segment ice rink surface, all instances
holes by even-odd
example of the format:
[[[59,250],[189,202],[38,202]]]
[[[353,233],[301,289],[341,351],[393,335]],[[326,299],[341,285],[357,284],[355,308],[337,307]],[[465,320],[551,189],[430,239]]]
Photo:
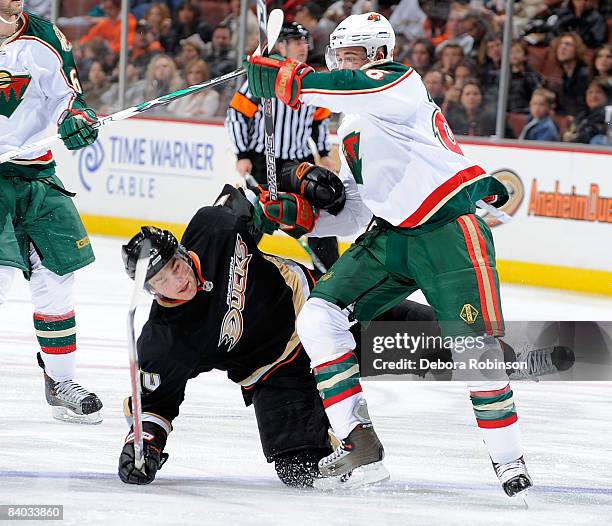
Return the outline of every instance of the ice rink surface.
[[[34,358],[37,346],[33,331],[29,290],[23,278],[16,279],[7,304],[0,311],[0,504],[64,504],[64,524],[184,524],[407,525],[612,525],[612,383],[515,382],[513,386],[522,429],[527,464],[535,483],[528,509],[503,494],[475,426],[473,412],[464,386],[457,383],[363,382],[375,426],[385,446],[391,481],[379,487],[333,494],[285,488],[261,453],[254,412],[243,406],[240,390],[220,373],[209,373],[191,381],[166,449],[171,457],[151,486],[126,486],[117,477],[117,462],[127,428],[122,412],[122,400],[130,393],[125,323],[132,285],[122,270],[118,239],[93,238],[98,262],[77,274],[78,381],[98,394],[104,403],[104,422],[98,426],[81,426],[53,421],[44,398],[43,378]],[[606,298],[504,285],[502,295],[506,319],[612,319],[612,301]],[[140,324],[144,319],[148,308],[140,308]]]

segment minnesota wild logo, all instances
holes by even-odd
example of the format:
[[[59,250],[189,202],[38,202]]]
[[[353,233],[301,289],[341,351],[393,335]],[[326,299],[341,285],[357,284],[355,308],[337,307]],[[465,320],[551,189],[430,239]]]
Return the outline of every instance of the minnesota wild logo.
[[[31,80],[31,76],[27,75],[11,75],[11,73],[5,70],[0,70],[0,115],[10,118],[22,101],[28,86]]]
[[[360,142],[360,132],[352,132],[344,137],[342,147],[344,156],[357,184],[363,184],[362,171],[362,161],[359,150]]]

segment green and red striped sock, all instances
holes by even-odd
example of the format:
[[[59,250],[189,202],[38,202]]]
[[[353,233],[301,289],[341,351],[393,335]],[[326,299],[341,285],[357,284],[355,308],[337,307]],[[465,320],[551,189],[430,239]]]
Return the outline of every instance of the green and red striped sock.
[[[514,423],[518,420],[516,409],[513,398],[513,393],[508,383],[504,388],[487,391],[471,391],[470,396],[477,422],[478,427],[486,429],[495,429],[507,427]]]
[[[362,390],[359,378],[359,366],[357,358],[353,352],[349,351],[336,359],[319,365],[314,368],[314,373],[317,386],[325,408],[327,408],[344,400],[349,397],[361,392]]]
[[[76,351],[76,324],[74,310],[62,315],[49,315],[38,313],[34,313],[34,325],[37,338],[43,353],[54,355],[62,355],[71,353]]]

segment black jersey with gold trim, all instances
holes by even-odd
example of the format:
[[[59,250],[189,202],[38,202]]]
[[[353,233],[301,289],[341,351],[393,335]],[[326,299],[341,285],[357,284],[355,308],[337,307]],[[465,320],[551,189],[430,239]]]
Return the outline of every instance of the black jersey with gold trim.
[[[170,430],[170,422],[177,416],[187,380],[203,372],[215,369],[226,371],[230,379],[248,389],[294,357],[300,346],[295,330],[296,318],[314,283],[307,269],[294,262],[263,253],[256,247],[261,235],[253,226],[251,205],[241,190],[226,185],[214,206],[202,207],[190,221],[181,242],[190,253],[195,271],[203,285],[191,301],[168,303],[155,300],[138,341],[138,354],[142,378],[144,420],[152,420]]]

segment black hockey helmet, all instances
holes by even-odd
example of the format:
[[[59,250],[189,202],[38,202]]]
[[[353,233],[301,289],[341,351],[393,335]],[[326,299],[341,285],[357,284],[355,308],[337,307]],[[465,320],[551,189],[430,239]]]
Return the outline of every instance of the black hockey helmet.
[[[310,33],[303,25],[293,22],[284,24],[281,29],[278,40],[281,41],[287,41],[291,39],[299,39],[303,38],[309,42],[310,42]]]
[[[127,244],[122,246],[122,257],[126,272],[131,279],[135,278],[136,266],[140,253],[143,241],[149,238],[151,245],[149,263],[146,276],[146,282],[153,277],[175,256],[182,257],[187,259],[187,251],[178,241],[174,235],[168,230],[163,230],[153,226],[142,226],[140,232],[131,238]]]

